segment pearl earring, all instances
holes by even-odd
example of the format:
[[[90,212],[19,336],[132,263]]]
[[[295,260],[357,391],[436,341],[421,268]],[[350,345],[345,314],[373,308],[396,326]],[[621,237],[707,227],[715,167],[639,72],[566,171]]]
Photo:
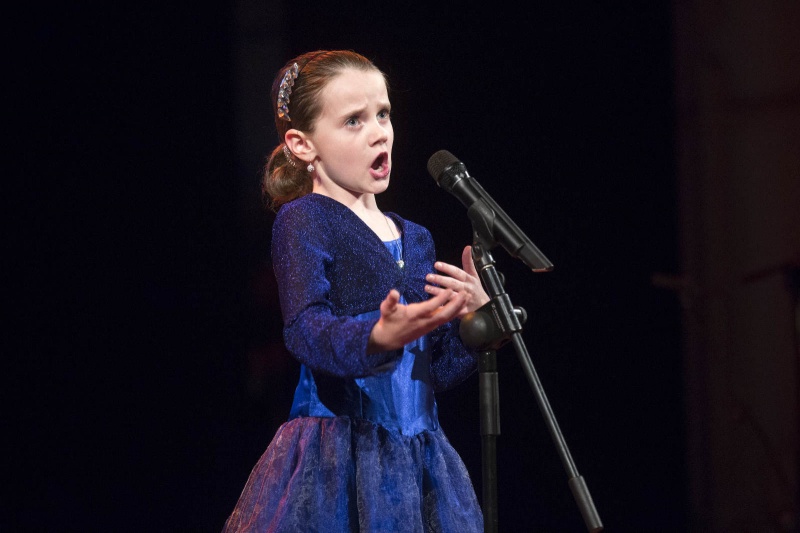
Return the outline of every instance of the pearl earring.
[[[309,163],[307,167],[307,171],[310,173],[313,173],[315,169],[314,165],[310,163]]]

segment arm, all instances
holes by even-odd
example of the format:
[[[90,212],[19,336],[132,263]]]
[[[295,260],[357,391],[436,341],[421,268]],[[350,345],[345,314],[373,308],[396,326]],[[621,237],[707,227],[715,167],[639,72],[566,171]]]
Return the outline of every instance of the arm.
[[[468,349],[461,340],[459,334],[460,321],[456,319],[435,331],[432,336],[432,347],[433,357],[431,365],[431,374],[434,390],[438,392],[450,389],[466,380],[477,368],[478,359],[477,352]]]
[[[332,226],[331,221],[321,221],[319,216],[300,209],[288,208],[279,213],[274,225],[272,250],[274,269],[278,285],[284,322],[284,338],[287,348],[297,360],[314,370],[341,377],[355,377],[367,375],[397,356],[398,352],[389,350],[368,352],[367,347],[371,332],[378,319],[359,320],[351,316],[336,316],[334,303],[330,299],[331,288],[328,273],[335,258],[334,233],[325,229]]]
[[[436,391],[449,389],[463,381],[473,373],[477,364],[477,354],[464,346],[459,334],[460,321],[454,320],[435,331],[432,336],[433,346],[432,377]],[[442,274],[427,274],[426,279],[430,284],[425,286],[425,290],[436,297],[446,291],[454,291],[463,297],[464,303],[457,314],[459,318],[479,308],[489,301],[489,297],[484,290],[472,261],[471,246],[466,246],[462,252],[462,268],[442,262],[436,262],[434,266]]]

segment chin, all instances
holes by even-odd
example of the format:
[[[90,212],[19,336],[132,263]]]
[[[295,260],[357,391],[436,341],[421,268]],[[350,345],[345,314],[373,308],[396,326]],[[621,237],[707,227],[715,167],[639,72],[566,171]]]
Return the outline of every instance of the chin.
[[[378,194],[384,192],[388,189],[390,181],[388,176],[387,178],[383,179],[378,182],[374,188],[374,194]]]

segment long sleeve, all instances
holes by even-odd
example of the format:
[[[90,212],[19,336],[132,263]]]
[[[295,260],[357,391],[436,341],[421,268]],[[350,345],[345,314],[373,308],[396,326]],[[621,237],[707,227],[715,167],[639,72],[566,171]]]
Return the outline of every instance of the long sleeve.
[[[449,389],[459,384],[465,380],[477,369],[477,353],[467,348],[460,339],[459,332],[460,321],[456,319],[432,332],[432,356],[431,371],[432,383],[435,391],[441,391]]]
[[[377,319],[361,320],[337,312],[337,305],[331,298],[332,289],[330,277],[334,269],[337,248],[333,240],[337,236],[331,228],[343,229],[339,221],[307,207],[281,210],[273,228],[273,263],[279,290],[284,323],[284,339],[288,350],[301,362],[313,370],[340,377],[355,377],[367,375],[396,356],[397,352],[367,354],[367,345],[370,333]]]

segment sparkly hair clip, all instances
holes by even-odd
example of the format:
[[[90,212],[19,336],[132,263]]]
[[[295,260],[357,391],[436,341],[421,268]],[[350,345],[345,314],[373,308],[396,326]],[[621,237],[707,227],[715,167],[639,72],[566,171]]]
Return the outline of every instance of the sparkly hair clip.
[[[299,68],[297,63],[293,63],[291,67],[288,68],[280,84],[277,99],[277,114],[279,118],[287,121],[291,121],[289,114],[288,105],[290,101],[290,97],[294,83],[299,73]]]

